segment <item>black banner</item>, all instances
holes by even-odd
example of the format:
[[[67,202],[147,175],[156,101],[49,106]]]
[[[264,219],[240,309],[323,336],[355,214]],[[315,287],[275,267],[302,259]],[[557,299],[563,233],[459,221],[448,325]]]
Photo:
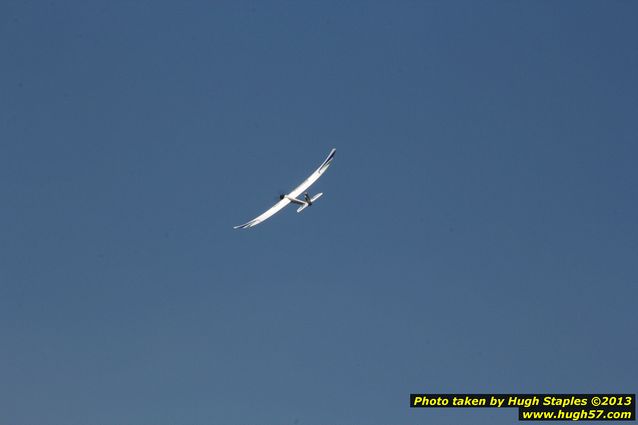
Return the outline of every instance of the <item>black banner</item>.
[[[526,421],[550,421],[607,420],[635,420],[635,394],[410,394],[410,408],[519,408],[519,420]]]

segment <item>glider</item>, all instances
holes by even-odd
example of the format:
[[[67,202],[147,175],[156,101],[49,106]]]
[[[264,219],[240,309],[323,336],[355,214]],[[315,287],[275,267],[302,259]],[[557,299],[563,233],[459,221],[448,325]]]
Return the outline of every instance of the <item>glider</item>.
[[[337,149],[333,148],[327,157],[319,167],[303,182],[289,193],[284,195],[280,195],[280,200],[272,207],[257,217],[247,223],[234,227],[234,229],[243,229],[252,227],[266,220],[278,212],[291,203],[301,206],[296,210],[299,213],[312,204],[324,194],[321,192],[311,197],[306,190],[320,178],[322,174],[326,171],[333,161]],[[303,193],[304,197],[303,200],[296,198]]]

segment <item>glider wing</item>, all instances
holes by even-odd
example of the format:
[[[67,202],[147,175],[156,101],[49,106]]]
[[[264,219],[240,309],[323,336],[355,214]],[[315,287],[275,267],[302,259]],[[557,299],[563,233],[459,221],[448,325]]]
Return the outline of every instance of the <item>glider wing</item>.
[[[244,224],[233,227],[236,229],[242,228],[240,229],[248,228],[252,227],[264,221],[272,216],[288,205],[291,201],[286,198],[283,198],[273,206],[269,209],[257,217],[250,221]]]

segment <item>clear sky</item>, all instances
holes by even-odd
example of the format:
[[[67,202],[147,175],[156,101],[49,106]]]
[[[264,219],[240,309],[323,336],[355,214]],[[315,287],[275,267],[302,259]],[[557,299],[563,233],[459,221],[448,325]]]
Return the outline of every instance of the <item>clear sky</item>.
[[[638,3],[630,1],[400,2],[4,1],[0,10],[0,425],[157,425],[504,424],[517,422],[516,410],[409,410],[409,393],[637,392],[638,198]],[[316,168],[332,147],[337,147],[336,161],[312,189],[325,194],[316,205],[299,215],[290,207],[256,228],[242,231],[232,229],[261,213]]]

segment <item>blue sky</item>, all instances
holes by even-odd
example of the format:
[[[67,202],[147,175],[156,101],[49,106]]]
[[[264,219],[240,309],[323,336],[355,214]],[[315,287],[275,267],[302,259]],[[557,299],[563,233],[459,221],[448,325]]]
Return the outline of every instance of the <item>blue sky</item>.
[[[513,423],[516,410],[409,410],[409,393],[636,392],[638,261],[638,143],[638,5],[631,1],[493,2],[62,2],[6,1],[0,3],[0,229],[0,422],[13,425],[160,424],[332,424]],[[302,215],[290,208],[247,232],[231,229],[259,214],[314,170],[333,146],[337,148],[336,161],[314,188],[325,196]]]

